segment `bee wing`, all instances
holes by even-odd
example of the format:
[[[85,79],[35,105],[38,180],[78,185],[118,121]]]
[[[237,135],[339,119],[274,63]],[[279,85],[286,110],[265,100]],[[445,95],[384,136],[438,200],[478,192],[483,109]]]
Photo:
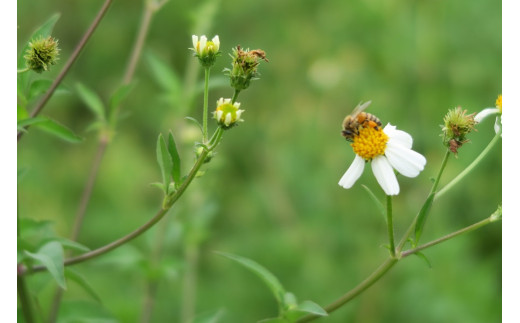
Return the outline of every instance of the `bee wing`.
[[[371,101],[366,101],[368,102],[362,103],[360,102],[354,109],[350,115],[353,119],[354,118],[360,113],[366,109],[371,103]]]

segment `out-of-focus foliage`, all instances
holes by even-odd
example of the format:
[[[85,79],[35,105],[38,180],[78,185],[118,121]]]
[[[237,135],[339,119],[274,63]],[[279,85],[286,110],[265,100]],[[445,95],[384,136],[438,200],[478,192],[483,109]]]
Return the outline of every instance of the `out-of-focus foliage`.
[[[264,50],[269,60],[258,68],[262,77],[239,95],[244,122],[227,132],[204,176],[195,180],[167,217],[150,232],[123,247],[97,259],[74,267],[94,291],[89,293],[78,284],[68,282],[61,309],[63,320],[75,313],[92,311],[122,322],[137,322],[141,316],[150,281],[157,285],[152,322],[180,322],[185,273],[196,263],[196,314],[218,313],[222,322],[252,322],[276,315],[277,305],[269,291],[256,276],[212,251],[217,250],[250,258],[269,269],[286,288],[303,300],[310,299],[324,307],[365,278],[387,256],[385,224],[376,205],[360,184],[367,185],[383,201],[383,193],[368,171],[350,191],[336,185],[355,155],[340,133],[342,120],[359,101],[373,100],[369,112],[413,135],[414,149],[427,157],[426,169],[415,180],[400,176],[401,194],[394,199],[395,236],[401,236],[426,197],[445,150],[440,134],[442,119],[448,109],[460,105],[470,113],[493,105],[501,89],[501,2],[492,1],[383,1],[249,1],[223,0],[216,2],[170,1],[155,15],[135,78],[136,84],[122,106],[123,115],[103,162],[78,242],[93,249],[121,237],[150,219],[161,206],[162,193],[150,184],[162,180],[155,153],[156,135],[173,130],[185,175],[193,157],[193,142],[200,139],[197,127],[183,117],[202,117],[202,88],[190,79],[195,69],[201,82],[203,74],[191,52],[191,34],[219,35],[222,54],[211,71],[210,110],[218,98],[233,96],[221,71],[230,65],[230,50],[236,46]],[[98,138],[95,131],[86,131],[96,118],[74,90],[78,82],[97,93],[105,103],[120,85],[141,17],[143,1],[115,1],[63,83],[70,91],[55,94],[45,108],[46,115],[70,127],[85,140],[76,144],[61,141],[37,129],[29,129],[18,145],[18,166],[28,169],[18,187],[20,217],[54,221],[54,231],[69,238],[79,199],[93,159]],[[433,266],[431,270],[415,256],[398,263],[388,275],[351,303],[321,321],[328,322],[496,322],[501,320],[501,226],[497,223],[424,251]],[[497,147],[472,175],[434,203],[421,239],[423,243],[488,217],[501,202],[501,149]],[[100,7],[103,1],[33,0],[18,2],[18,49],[22,49],[36,27],[57,12],[62,13],[51,35],[60,41],[60,62],[40,77],[55,78]],[[486,120],[448,163],[440,188],[472,161],[494,135],[493,120]],[[56,285],[47,273],[30,276],[28,284],[37,294],[44,313],[49,308]],[[192,84],[197,96],[189,97],[179,84]],[[90,294],[100,295],[101,306]]]

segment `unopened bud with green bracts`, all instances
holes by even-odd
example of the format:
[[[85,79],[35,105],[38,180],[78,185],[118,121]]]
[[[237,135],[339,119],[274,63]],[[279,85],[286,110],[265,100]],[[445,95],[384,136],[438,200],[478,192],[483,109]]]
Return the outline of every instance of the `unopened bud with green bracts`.
[[[268,60],[264,51],[259,49],[253,50],[242,50],[240,46],[233,49],[233,55],[230,56],[233,58],[231,70],[227,68],[224,70],[229,76],[231,85],[237,92],[248,88],[251,80],[258,79],[259,74],[257,70],[259,63],[259,58],[268,62]]]
[[[32,70],[38,73],[42,73],[44,71],[48,71],[51,65],[55,65],[59,54],[58,41],[50,36],[45,38],[41,36],[40,37],[29,42],[29,46],[24,57],[26,61],[27,68]]]
[[[469,142],[469,139],[466,138],[467,134],[468,134],[475,129],[474,127],[477,122],[474,120],[475,113],[466,115],[467,110],[463,110],[460,106],[449,111],[444,118],[444,124],[442,127],[443,135],[443,142],[455,155],[458,153],[458,149],[465,143]]]

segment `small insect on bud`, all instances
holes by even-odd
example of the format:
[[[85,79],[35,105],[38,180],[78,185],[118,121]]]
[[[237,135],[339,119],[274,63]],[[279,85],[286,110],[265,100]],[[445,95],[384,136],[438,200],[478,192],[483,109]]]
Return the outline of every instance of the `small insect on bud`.
[[[38,73],[42,73],[44,71],[48,71],[51,65],[55,65],[59,54],[58,41],[50,36],[46,38],[40,37],[29,42],[29,46],[24,57],[26,61],[26,66],[30,69]]]
[[[203,67],[208,68],[215,64],[216,59],[220,54],[219,50],[220,46],[219,36],[217,35],[213,37],[213,39],[208,41],[205,35],[200,36],[192,35],[193,48],[191,48],[194,52],[194,56],[198,57],[200,62]]]
[[[231,99],[220,98],[217,102],[217,109],[213,112],[213,116],[221,127],[226,130],[238,124],[236,122],[242,122],[241,115],[244,111],[239,109],[241,104],[237,102],[231,104]]]
[[[467,110],[463,110],[460,106],[449,111],[444,118],[444,124],[442,127],[443,135],[443,143],[456,155],[458,152],[458,150],[461,146],[470,141],[465,136],[475,129],[474,127],[476,123],[475,118],[474,120],[475,113],[466,115]]]
[[[261,59],[267,62],[269,62],[264,51],[259,49],[253,50],[246,49],[246,51],[242,50],[240,46],[233,49],[233,55],[229,55],[233,58],[232,65],[232,69],[227,68],[224,70],[230,78],[231,85],[235,90],[240,91],[248,88],[251,80],[258,79],[259,74],[257,68],[260,62],[258,61]]]

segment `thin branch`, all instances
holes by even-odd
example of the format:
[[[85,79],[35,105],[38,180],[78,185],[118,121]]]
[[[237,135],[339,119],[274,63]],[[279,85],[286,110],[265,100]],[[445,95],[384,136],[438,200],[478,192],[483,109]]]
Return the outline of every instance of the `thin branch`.
[[[33,118],[39,114],[67,73],[77,58],[87,42],[99,24],[109,7],[113,0],[106,0],[99,12],[90,26],[76,47],[74,51],[59,74],[45,94],[39,102],[31,113],[29,117]],[[25,131],[19,131],[17,137],[18,142]],[[25,127],[26,130],[29,127]]]

